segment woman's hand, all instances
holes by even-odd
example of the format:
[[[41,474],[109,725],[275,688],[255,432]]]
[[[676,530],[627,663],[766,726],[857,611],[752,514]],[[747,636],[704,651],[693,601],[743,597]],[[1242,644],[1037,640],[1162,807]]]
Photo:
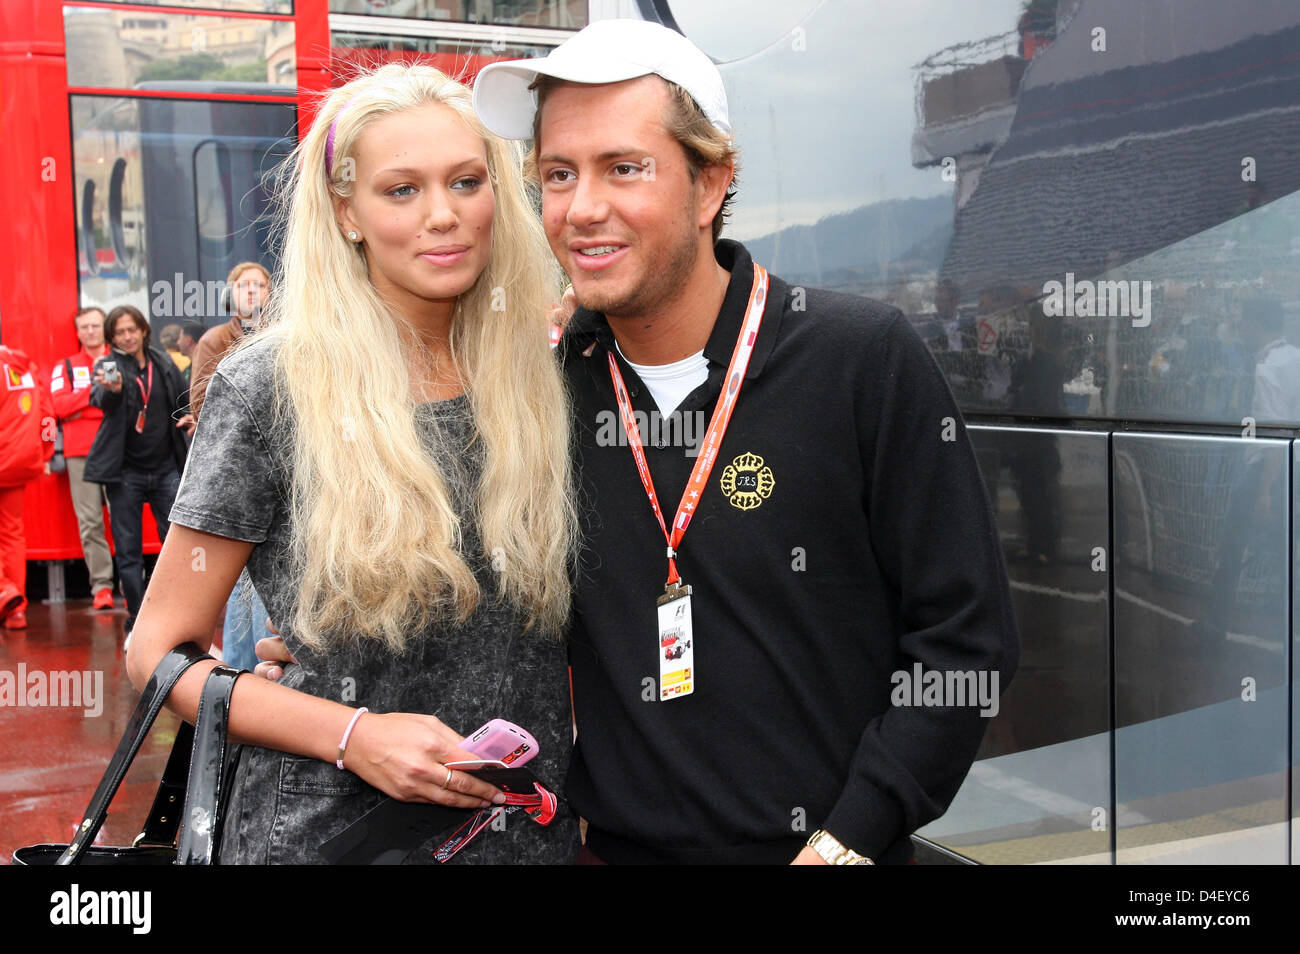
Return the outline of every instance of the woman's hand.
[[[348,742],[344,758],[344,767],[399,801],[429,802],[455,807],[484,808],[498,797],[504,799],[499,790],[465,772],[447,769],[445,763],[464,760],[477,760],[476,756],[459,748],[462,738],[434,716],[411,713],[367,713],[358,719]],[[296,663],[279,635],[259,639],[255,651],[260,661],[255,669],[256,675],[273,682],[282,678],[284,664]],[[268,618],[266,628],[272,635],[279,632]]]
[[[287,649],[269,617],[265,622],[266,630],[273,635],[259,639],[255,645],[255,653],[259,661],[254,670],[256,676],[275,682],[283,676],[283,665],[297,662]]]
[[[195,417],[191,414],[186,413],[177,421],[176,426],[183,429],[187,436],[192,436],[197,426]]]
[[[578,306],[576,296],[571,285],[565,289],[560,301],[549,308],[548,318],[552,331],[552,344],[556,343],[562,335],[565,328]]]
[[[461,808],[480,808],[504,802],[504,795],[497,789],[465,772],[448,769],[444,763],[477,758],[458,747],[463,738],[433,716],[411,713],[367,713],[358,718],[348,743],[344,759],[345,767],[375,787],[399,801],[432,803]]]
[[[433,716],[410,713],[377,714],[367,712],[358,719],[348,743],[344,758],[345,767],[399,801],[431,802],[456,807],[484,807],[500,794],[499,790],[462,771],[447,770],[445,762],[477,759],[474,755],[458,748],[463,738]],[[282,664],[296,663],[279,635],[259,639],[255,651],[260,661],[255,674],[274,682],[283,676]],[[266,628],[272,635],[279,632],[268,618]]]

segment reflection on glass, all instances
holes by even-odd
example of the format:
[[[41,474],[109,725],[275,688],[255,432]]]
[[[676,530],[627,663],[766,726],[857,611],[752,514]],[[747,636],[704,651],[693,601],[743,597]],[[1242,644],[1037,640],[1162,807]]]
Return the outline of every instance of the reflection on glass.
[[[920,309],[932,289],[952,229],[954,184],[940,168],[914,166],[912,141],[916,123],[915,65],[940,48],[1013,29],[1021,12],[1021,0],[989,0],[977,4],[956,0],[917,0],[908,6],[764,1],[742,4],[673,3],[672,10],[685,33],[719,60],[741,156],[741,178],[735,214],[728,227],[729,236],[746,242],[758,260],[789,281],[882,298],[896,292]],[[919,282],[928,277],[931,287],[923,290]]]
[[[197,225],[200,243],[206,254],[220,256],[228,254],[234,238],[232,227],[233,212],[232,203],[234,197],[222,185],[229,181],[232,163],[230,151],[226,144],[213,140],[199,145],[194,152],[194,165]]]
[[[1206,0],[1168,8],[1103,1],[1081,7],[1093,17],[1074,16],[1060,3],[1054,31],[1035,40],[1030,64],[1023,28],[1016,54],[969,45],[936,54],[922,64],[914,161],[950,171],[956,185],[954,226],[939,273],[963,289],[961,304],[975,308],[980,358],[959,362],[954,386],[965,409],[1045,416],[1071,415],[1242,424],[1244,419],[1295,424],[1296,410],[1255,387],[1290,366],[1285,325],[1295,317],[1285,313],[1266,339],[1246,315],[1247,302],[1258,297],[1294,302],[1300,292],[1300,209],[1293,200],[1300,180],[1300,67],[1281,53],[1300,43],[1300,7],[1273,6],[1243,19]],[[1043,348],[1032,349],[1034,307],[1059,325],[1057,352],[1063,388],[1027,401],[1002,386]],[[1094,21],[1104,13],[1110,33],[1138,28],[1170,39],[1158,57],[1131,46],[1111,58],[1092,50]],[[991,289],[1016,288],[1003,309],[977,304]],[[969,364],[983,373],[973,383],[960,377]]]
[[[968,429],[994,509],[1021,637],[1021,659],[1017,674],[1001,699],[1001,709],[989,725],[974,766],[946,814],[919,834],[982,863],[1110,863],[1110,831],[1097,827],[1097,810],[1110,814],[1110,755],[1109,604],[1105,573],[1096,572],[1093,546],[1108,537],[1108,438],[1103,434],[972,426]]]
[[[71,87],[236,90],[293,95],[296,79],[293,21],[146,12],[83,7],[64,7],[68,83]]]
[[[741,152],[740,191],[728,235],[746,242],[757,259],[788,281],[881,299],[901,308],[932,347],[965,411],[1049,418],[1089,417],[1233,424],[1300,424],[1300,412],[1273,382],[1291,376],[1300,300],[1300,60],[1300,5],[1264,4],[1247,18],[1212,0],[1160,5],[1094,0],[968,3],[919,0],[905,7],[761,0],[744,4],[668,4],[685,32],[720,61]],[[1261,342],[1246,304],[1257,297],[1282,303],[1282,329]],[[1111,36],[1164,36],[1159,52],[1134,43],[1094,52],[1093,20],[1104,14]]]
[[[145,265],[149,248],[142,179],[142,149],[138,100],[72,96],[74,166],[76,178],[76,229],[82,304],[130,303],[142,308],[147,303]],[[109,202],[111,193],[117,201]]]
[[[1116,836],[1119,862],[1276,863],[1285,860],[1285,819],[1289,610],[1287,588],[1290,444],[1280,441],[1119,434],[1114,436]]]
[[[398,17],[415,19],[578,30],[588,24],[588,0],[330,0],[329,8],[332,13]]]
[[[331,35],[332,73],[335,85],[342,85],[357,73],[392,62],[429,64],[466,84],[472,84],[479,71],[489,63],[505,60],[546,56],[552,46],[534,46],[488,41],[472,41],[423,37],[388,36],[336,32]]]
[[[1292,865],[1300,864],[1300,773],[1295,770],[1300,764],[1300,703],[1300,664],[1296,664],[1300,656],[1300,631],[1296,627],[1297,613],[1300,609],[1297,603],[1297,589],[1293,582],[1291,592],[1292,631],[1291,636],[1291,743],[1290,764],[1291,788],[1290,799],[1292,812],[1290,838],[1291,852],[1290,861]],[[1294,529],[1291,536],[1292,554],[1292,581],[1300,580],[1300,546]],[[1300,470],[1300,442],[1293,441],[1291,464],[1293,474]],[[1300,482],[1293,480],[1292,514],[1300,512]]]
[[[1277,441],[1113,438],[1113,470],[1107,469],[1106,436],[1040,439],[1043,421],[1084,417],[1225,425],[1251,439],[1256,426],[1300,424],[1300,4],[1278,2],[1241,7],[1210,0],[1162,4],[1112,0],[914,0],[910,4],[746,3],[752,21],[737,27],[736,5],[669,2],[684,30],[720,61],[741,153],[740,189],[729,234],[787,281],[881,299],[901,308],[927,343],[965,411],[1019,416],[1024,438],[975,443],[994,498],[1024,639],[1022,671],[1006,700],[1026,717],[997,721],[955,809],[926,833],[987,860],[1107,859],[1106,840],[1118,830],[1120,862],[1184,857],[1257,861],[1283,858],[1288,614],[1289,475]],[[1108,707],[1094,704],[1105,677],[1107,638],[1115,646],[1117,727],[1107,728]],[[1115,745],[1119,807],[1108,800],[1109,745]],[[1113,630],[1108,629],[1106,572],[1114,574]],[[1104,22],[1110,43],[1103,56],[1092,30]],[[1094,440],[1091,462],[1077,448]]]
[[[961,292],[939,291],[934,313],[911,316],[914,324],[930,343],[964,409],[1041,416],[1088,416],[1229,423],[1238,426],[1300,424],[1300,349],[1293,343],[1300,314],[1284,303],[1300,298],[1300,197],[1298,193],[1253,210],[1160,251],[1087,278],[1068,273],[1042,287],[998,285],[983,291],[976,306],[945,306],[948,314],[967,315],[969,331],[955,348],[936,338],[943,318],[938,300],[961,296]],[[1037,386],[1018,392],[1010,383],[1030,372]],[[1051,363],[1056,382],[1048,389],[1040,373]]]
[[[222,282],[235,262],[254,259],[274,268],[266,175],[293,148],[295,112],[293,105],[144,98],[71,96],[74,169],[77,178],[75,215],[81,301],[106,307],[130,303],[152,318],[187,318],[210,324],[220,320],[208,285]]]
[[[1116,339],[1107,402],[1121,416],[1221,421],[1241,426],[1249,419],[1259,424],[1300,423],[1294,374],[1298,350],[1286,339],[1295,337],[1294,323],[1300,314],[1289,313],[1282,303],[1300,298],[1300,192],[1266,205],[1247,210],[1231,220],[1118,270],[1119,277],[1151,283],[1154,298],[1151,325],[1139,329],[1124,321],[1106,331]]]
[[[102,2],[131,4],[131,6],[154,6],[191,7],[225,11],[252,12],[283,14],[291,14],[293,10],[292,0],[102,0]]]
[[[678,27],[702,50],[718,63],[729,63],[778,45],[784,45],[793,50],[806,45],[807,37],[804,22],[817,10],[826,4],[826,0],[714,0],[706,5],[694,0],[672,0],[666,4],[661,0],[659,6],[667,6]]]

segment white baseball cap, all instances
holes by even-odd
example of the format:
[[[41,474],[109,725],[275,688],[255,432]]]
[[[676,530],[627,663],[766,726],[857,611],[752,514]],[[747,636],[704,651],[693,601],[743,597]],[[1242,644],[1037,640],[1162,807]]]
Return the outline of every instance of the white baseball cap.
[[[533,121],[537,106],[536,93],[528,88],[540,74],[571,82],[589,84],[617,83],[654,73],[688,91],[714,126],[729,137],[731,133],[726,95],[721,75],[711,59],[682,35],[659,24],[633,19],[610,19],[593,22],[544,57],[493,63],[480,70],[473,89],[474,106],[483,124],[494,133],[507,139],[527,139],[533,136]]]

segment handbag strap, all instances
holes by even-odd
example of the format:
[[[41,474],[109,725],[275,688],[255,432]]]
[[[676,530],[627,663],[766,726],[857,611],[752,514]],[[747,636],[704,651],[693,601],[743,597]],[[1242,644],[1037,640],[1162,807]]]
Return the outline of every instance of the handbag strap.
[[[194,728],[187,722],[182,721],[177,729],[175,740],[152,805],[141,832],[133,842],[133,846],[158,847],[171,847],[175,845],[182,807],[184,803],[189,762],[193,746]]]
[[[211,672],[203,689],[196,720],[184,810],[181,816],[176,865],[213,865],[221,836],[227,780],[225,771],[228,723],[231,697],[236,680],[244,671],[218,664]]]
[[[73,840],[57,861],[58,865],[76,864],[85,851],[93,842],[106,817],[109,804],[116,793],[128,769],[146,738],[157,716],[180,676],[194,663],[211,657],[201,651],[195,643],[187,642],[168,652],[160,662],[144,688],[117,748],[92,798]]]

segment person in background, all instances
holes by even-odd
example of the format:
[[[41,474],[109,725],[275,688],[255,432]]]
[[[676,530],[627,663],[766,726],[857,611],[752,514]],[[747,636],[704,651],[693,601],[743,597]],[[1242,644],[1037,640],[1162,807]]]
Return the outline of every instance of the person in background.
[[[183,374],[188,385],[190,382],[193,369],[192,359],[194,350],[207,329],[201,322],[189,320],[182,323],[182,332],[178,344],[180,352],[191,360]]]
[[[976,333],[974,322],[968,318],[964,320],[959,313],[960,289],[952,279],[945,277],[938,282],[934,296],[939,335],[927,343],[933,351],[949,351],[953,352],[972,351],[977,347]]]
[[[26,485],[43,474],[55,448],[55,413],[49,392],[40,382],[40,370],[25,353],[0,345],[0,370],[6,386],[0,390],[0,615],[5,629],[24,629],[28,625],[25,613],[26,551],[23,510]]]
[[[159,339],[167,353],[184,376],[190,368],[191,359],[181,351],[179,345],[183,330],[180,324],[173,323],[164,327],[159,334]]]
[[[191,355],[193,364],[190,381],[190,399],[193,412],[196,416],[200,413],[209,381],[221,359],[238,344],[243,337],[260,328],[261,312],[272,288],[269,273],[264,266],[252,261],[238,263],[228,274],[228,292],[231,297],[234,314],[228,322],[210,329],[203,334]]]
[[[1286,566],[1286,553],[1264,550],[1270,537],[1265,528],[1287,519],[1288,480],[1283,463],[1259,446],[1249,444],[1231,469],[1214,575],[1212,576],[1208,615],[1192,624],[1191,633],[1199,639],[1217,644],[1231,638],[1229,633],[1246,624],[1240,610],[1245,601],[1281,597],[1280,582],[1272,582],[1278,590],[1242,593],[1247,564],[1259,559],[1262,565]],[[1288,424],[1300,419],[1300,349],[1287,341],[1284,309],[1280,300],[1267,295],[1243,300],[1237,326],[1243,352],[1253,368],[1252,396],[1247,421],[1260,425]]]
[[[110,610],[114,608],[112,558],[107,541],[103,516],[104,494],[102,486],[84,479],[87,456],[103,419],[103,411],[90,403],[93,364],[110,351],[104,335],[105,314],[100,308],[92,306],[78,310],[73,319],[81,349],[56,364],[53,369],[50,388],[55,413],[62,427],[69,485],[85,562],[88,570],[94,610]]]
[[[194,371],[191,376],[191,406],[196,416],[200,413],[209,382],[221,359],[246,336],[258,328],[271,285],[267,270],[257,263],[243,262],[233,267],[228,277],[228,291],[236,314],[227,323],[211,329],[204,334],[194,352]],[[228,600],[223,623],[222,658],[230,666],[251,670],[256,666],[255,643],[265,632],[267,612],[245,568],[241,572]]]
[[[107,317],[105,332],[113,347],[109,354],[95,362],[90,402],[105,413],[86,462],[84,480],[105,484],[116,547],[119,575],[129,614],[125,629],[129,637],[140,609],[144,593],[142,523],[144,503],[151,506],[160,540],[165,540],[169,527],[169,516],[189,448],[186,437],[194,432],[195,420],[188,410],[187,388],[179,371],[165,353],[150,346],[150,328],[142,313],[130,304],[114,308]]]

